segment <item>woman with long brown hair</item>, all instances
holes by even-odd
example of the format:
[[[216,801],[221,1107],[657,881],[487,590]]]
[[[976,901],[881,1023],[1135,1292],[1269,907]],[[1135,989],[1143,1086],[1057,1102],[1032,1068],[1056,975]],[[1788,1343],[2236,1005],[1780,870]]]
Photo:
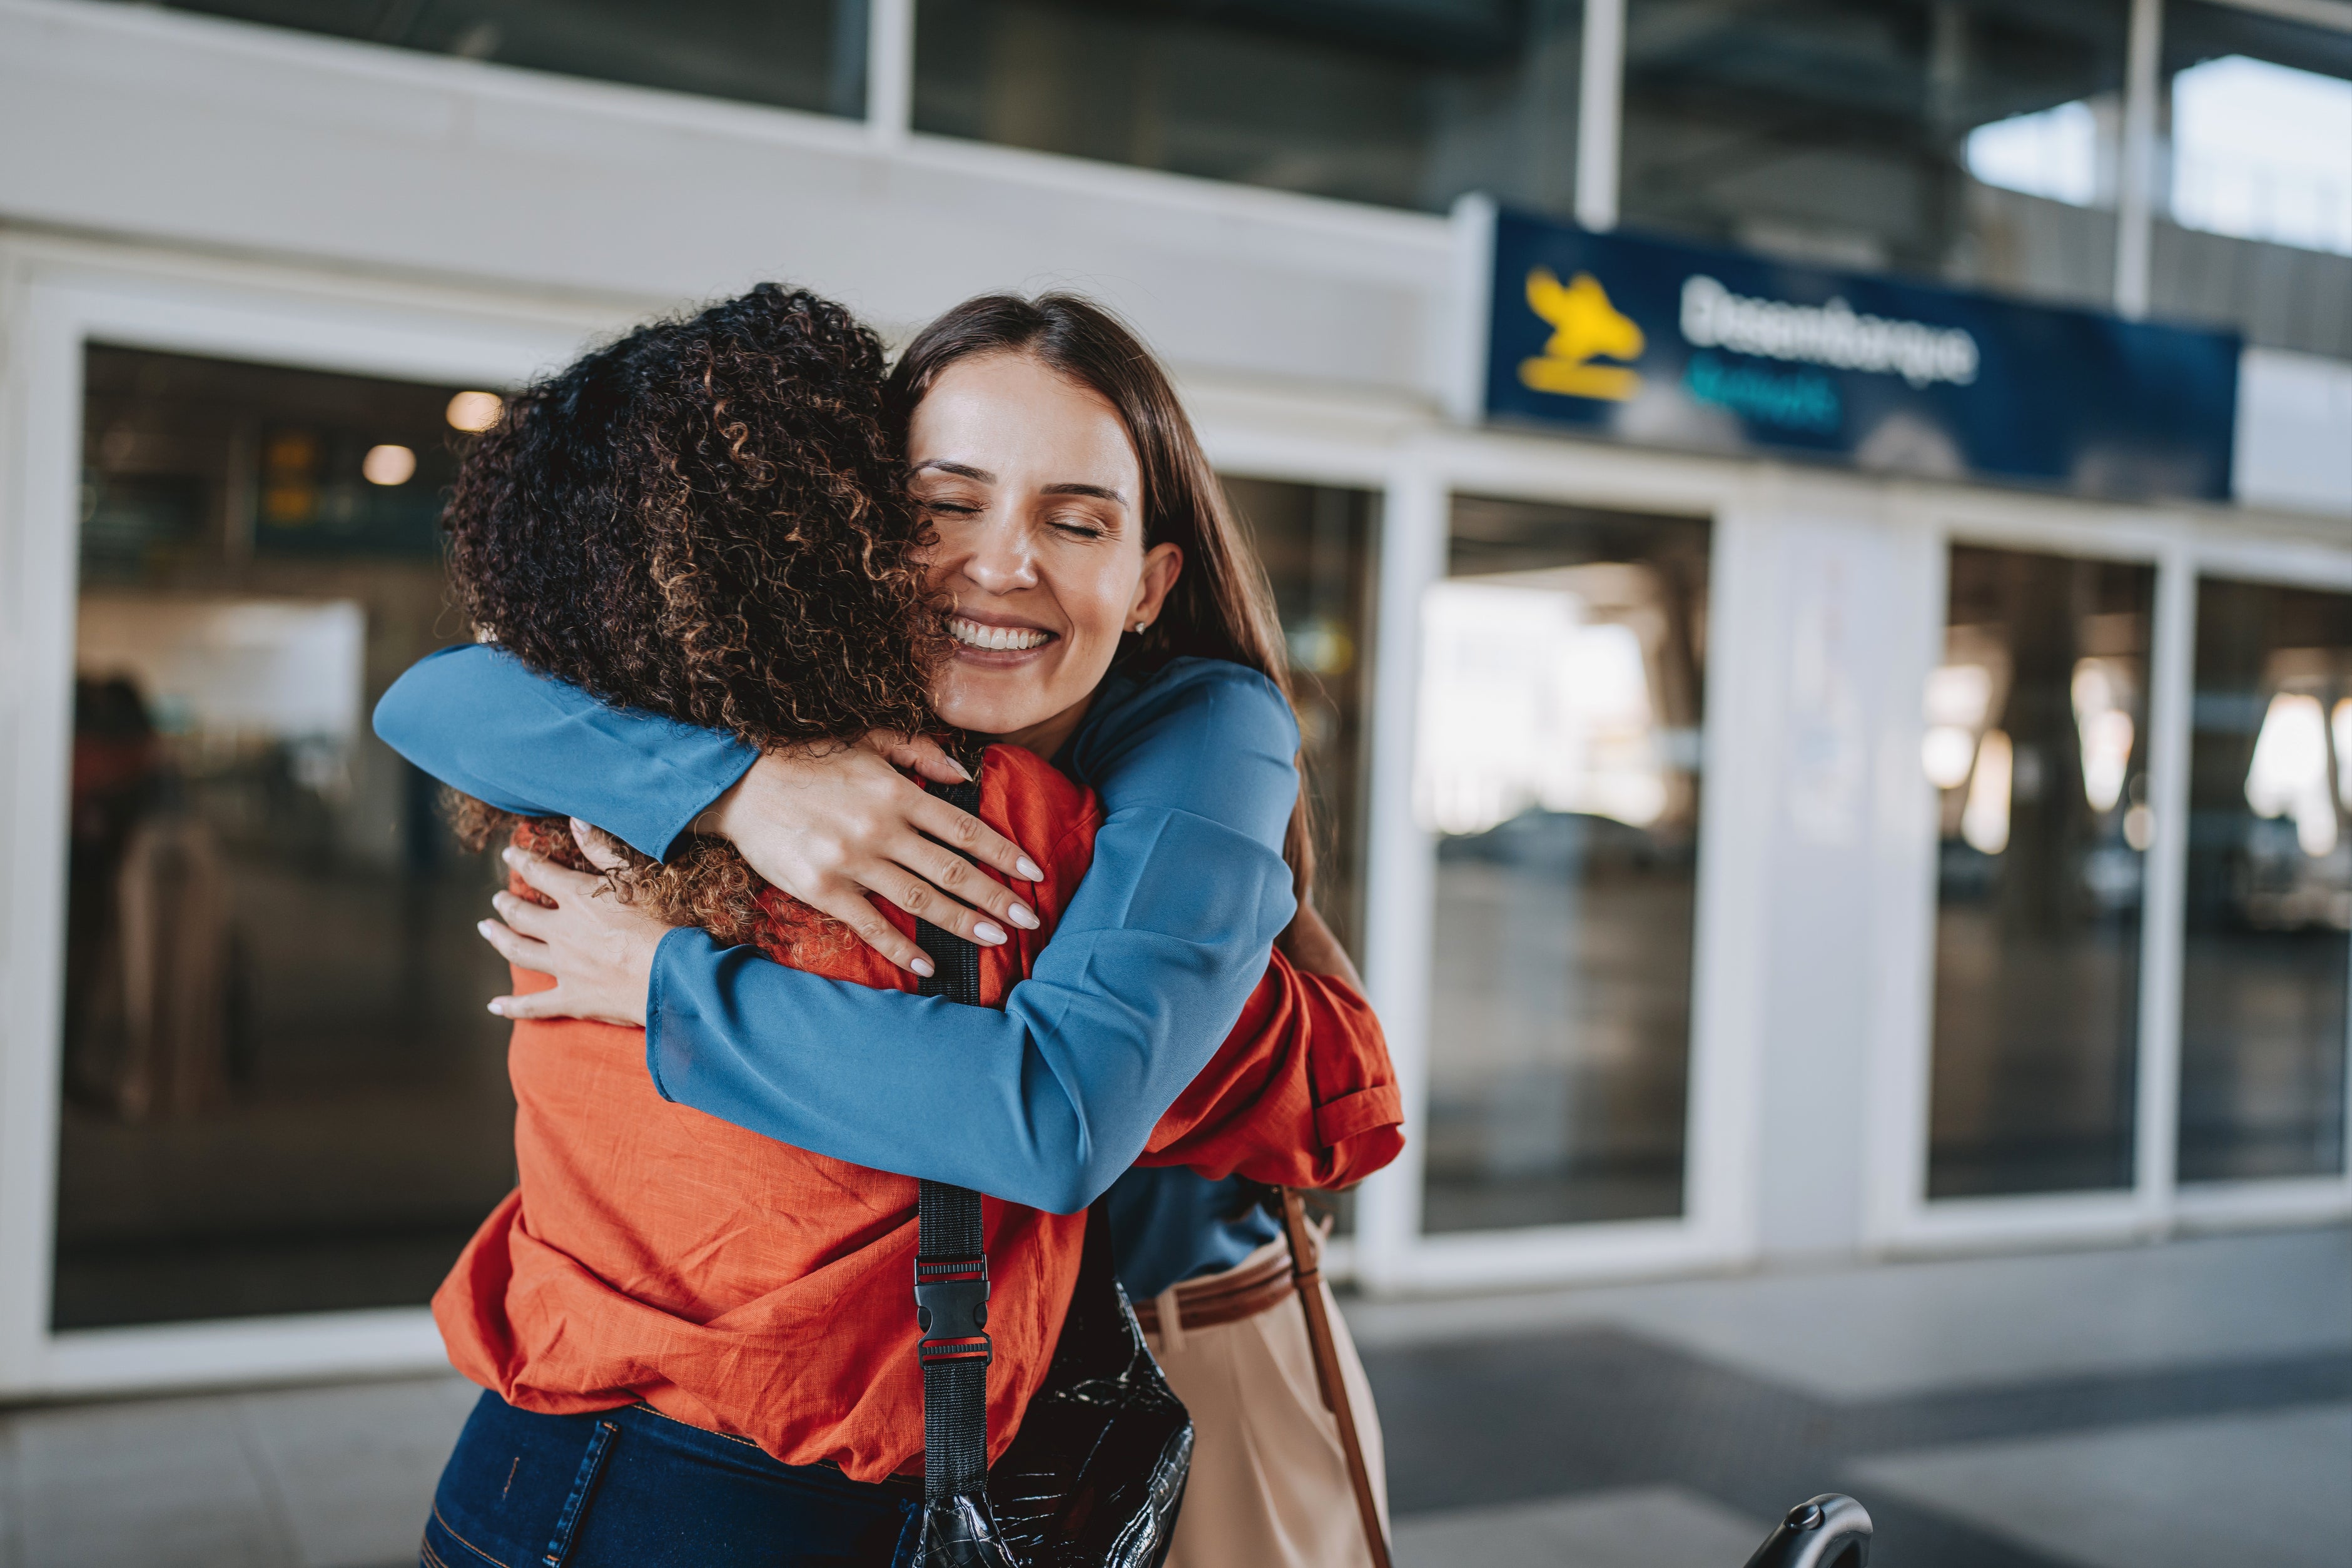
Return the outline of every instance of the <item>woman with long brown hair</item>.
[[[1106,508],[1136,519],[1148,561],[1169,577],[1158,602],[1120,630],[1108,678],[1067,685],[1055,760],[1104,798],[1093,866],[1004,1012],[940,1029],[912,998],[824,984],[684,930],[648,936],[611,902],[570,900],[553,914],[519,911],[525,933],[498,938],[518,960],[557,977],[551,991],[500,1000],[509,1016],[646,1018],[648,1064],[664,1093],[746,1128],[821,1154],[961,1184],[1057,1211],[1084,1206],[1123,1174],[1239,1014],[1279,929],[1303,967],[1346,968],[1301,894],[1312,875],[1296,800],[1283,649],[1264,582],[1162,371],[1129,332],[1085,300],[975,299],[920,334],[891,376],[894,405],[920,432],[908,455],[914,499],[942,541],[971,547],[942,623],[955,648],[941,681],[980,687],[1016,671],[1055,685],[1087,637],[1032,597],[1041,577],[1098,559]],[[899,739],[828,752],[756,750],[690,727],[622,715],[479,652],[441,656],[403,680],[378,727],[421,764],[478,796],[582,816],[661,856],[692,826],[731,841],[753,868],[919,973],[921,955],[866,899],[868,892],[987,944],[1034,924],[1034,913],[940,846],[954,843],[1010,875],[1024,875],[1022,851],[917,792],[887,765],[950,766],[922,743]],[[1178,1550],[1191,1561],[1356,1563],[1366,1554],[1334,1427],[1286,1422],[1280,1475],[1215,1479],[1221,1450],[1248,1469],[1252,1410],[1202,1421],[1198,1475]],[[1173,1370],[1237,1319],[1195,1322],[1184,1299],[1238,1298],[1197,1289],[1279,1259],[1280,1234],[1244,1183],[1137,1172],[1110,1192],[1125,1282],[1160,1307]],[[1258,1391],[1299,1407],[1317,1398],[1297,1305],[1279,1291],[1244,1293],[1271,1370]],[[1033,439],[1072,400],[1127,457],[1097,471]],[[1394,1113],[1392,1087],[1325,1103],[1318,1123],[1335,1140]],[[1366,1417],[1370,1405],[1349,1353],[1349,1382]]]

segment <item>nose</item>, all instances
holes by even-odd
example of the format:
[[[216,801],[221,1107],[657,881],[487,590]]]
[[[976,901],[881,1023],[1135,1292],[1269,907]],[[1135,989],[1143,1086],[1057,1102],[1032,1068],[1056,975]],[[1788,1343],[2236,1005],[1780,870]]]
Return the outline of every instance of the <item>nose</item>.
[[[1036,587],[1039,580],[1030,532],[1018,519],[992,507],[971,540],[971,551],[959,565],[961,574],[985,593],[1003,594]]]

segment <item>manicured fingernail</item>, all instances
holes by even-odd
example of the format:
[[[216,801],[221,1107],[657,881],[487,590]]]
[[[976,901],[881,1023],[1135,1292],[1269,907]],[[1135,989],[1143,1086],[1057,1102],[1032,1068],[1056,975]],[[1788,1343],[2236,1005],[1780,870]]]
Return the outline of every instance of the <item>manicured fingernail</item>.
[[[1016,870],[1023,879],[1034,883],[1043,881],[1043,872],[1035,863],[1024,856],[1019,859],[1016,863]]]
[[[974,937],[980,944],[992,946],[1003,944],[1009,939],[1006,932],[992,923],[980,922],[974,928]]]
[[[1016,925],[1024,929],[1034,930],[1038,928],[1039,922],[1035,915],[1022,904],[1014,903],[1009,906],[1009,918]]]
[[[972,776],[968,768],[958,760],[952,758],[948,758],[949,764],[955,769],[958,776],[962,781],[971,782]]]
[[[908,965],[912,971],[924,977],[931,977],[935,973],[935,967],[928,958],[917,957]]]
[[[486,919],[477,922],[478,932],[486,937],[491,936],[493,928],[493,923]]]
[[[488,1009],[491,1014],[502,1017],[505,1016],[505,1007],[502,999],[494,999],[488,1003]]]

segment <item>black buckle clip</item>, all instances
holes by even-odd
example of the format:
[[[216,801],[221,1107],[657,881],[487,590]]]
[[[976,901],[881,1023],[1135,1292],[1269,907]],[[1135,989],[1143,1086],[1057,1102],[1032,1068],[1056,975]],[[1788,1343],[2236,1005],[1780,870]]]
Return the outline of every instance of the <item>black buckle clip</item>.
[[[977,1359],[985,1363],[992,1360],[992,1345],[985,1331],[990,1284],[986,1255],[958,1257],[918,1257],[915,1265],[915,1293],[918,1326],[923,1336],[918,1347],[921,1363]]]

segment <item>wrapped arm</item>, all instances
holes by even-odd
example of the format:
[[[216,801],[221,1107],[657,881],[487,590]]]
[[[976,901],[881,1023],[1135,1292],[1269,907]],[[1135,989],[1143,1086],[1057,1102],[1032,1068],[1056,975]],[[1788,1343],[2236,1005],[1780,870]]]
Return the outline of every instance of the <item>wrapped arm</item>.
[[[1105,812],[1089,868],[1028,978],[1013,988],[1001,1013],[807,975],[687,929],[663,940],[647,1005],[648,1068],[665,1095],[757,1133],[853,1163],[971,1186],[1011,1201],[1065,1213],[1090,1203],[1141,1153],[1160,1116],[1213,1056],[1265,971],[1274,939],[1296,911],[1281,843],[1297,792],[1297,726],[1276,687],[1255,672],[1213,660],[1174,663],[1146,686],[1105,692],[1072,754],[1072,770],[1098,791]],[[651,784],[672,790],[667,805],[631,829],[582,809],[588,778],[649,768],[638,749],[666,747],[680,727],[640,716],[577,723],[574,705],[593,701],[485,651],[459,650],[436,660],[501,664],[551,692],[540,746],[561,738],[572,755],[525,774],[519,743],[497,727],[532,709],[502,685],[486,714],[490,681],[450,690],[437,721],[468,735],[407,750],[404,705],[382,734],[429,771],[508,810],[580,815],[655,853],[635,833],[681,828],[741,772],[723,773],[700,731],[701,752],[670,761]],[[697,790],[675,783],[693,770]]]
[[[638,711],[612,708],[574,686],[540,675],[494,646],[464,645],[432,653],[400,676],[377,705],[373,722],[379,737],[425,772],[499,810],[525,816],[576,816],[598,825],[654,859],[662,860],[700,813],[748,772],[759,753],[737,737]]]
[[[1235,1175],[1261,1183],[1316,1188],[1349,1186],[1390,1163],[1403,1145],[1401,1094],[1380,1022],[1361,995],[1339,977],[1300,971],[1276,952],[1229,1038],[1160,1119],[1139,1164],[1149,1166],[1181,1165],[1215,1181]]]

